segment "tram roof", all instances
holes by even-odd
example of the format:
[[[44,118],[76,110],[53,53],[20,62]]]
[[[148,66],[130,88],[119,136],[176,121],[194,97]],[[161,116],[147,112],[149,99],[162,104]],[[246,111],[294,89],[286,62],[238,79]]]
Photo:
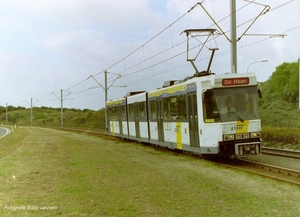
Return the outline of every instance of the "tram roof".
[[[158,97],[162,95],[171,95],[179,93],[188,91],[192,89],[195,89],[196,86],[201,86],[202,89],[221,88],[235,87],[240,86],[244,86],[257,85],[256,75],[253,73],[245,73],[231,74],[227,73],[229,74],[216,74],[218,75],[212,74],[207,76],[197,77],[192,78],[182,83],[176,84],[172,86],[167,87],[152,91],[149,92],[148,95],[149,98],[156,97]]]
[[[148,97],[153,98],[162,96],[166,95],[169,96],[191,91],[196,89],[197,85],[201,87],[201,89],[224,88],[234,87],[249,86],[257,85],[257,82],[255,73],[239,73],[233,74],[228,73],[224,74],[211,74],[206,76],[196,77],[189,79],[184,82],[170,86],[148,92]],[[145,101],[147,92],[142,91],[135,95],[129,96],[127,97],[129,101]],[[109,106],[117,105],[125,103],[125,98],[118,99],[107,101],[106,105]]]
[[[120,104],[125,104],[125,98],[119,98],[121,99],[116,99],[108,101],[106,103],[107,106],[119,105]]]

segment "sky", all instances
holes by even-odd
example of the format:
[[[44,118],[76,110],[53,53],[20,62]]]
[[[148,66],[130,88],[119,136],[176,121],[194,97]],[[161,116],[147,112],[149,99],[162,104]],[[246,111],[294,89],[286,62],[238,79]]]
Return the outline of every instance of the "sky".
[[[99,110],[105,106],[105,88],[109,99],[122,98],[127,92],[144,90],[149,91],[162,87],[164,81],[182,79],[195,73],[193,66],[186,60],[196,58],[194,62],[199,72],[207,68],[212,49],[217,49],[210,69],[214,74],[231,73],[230,0],[207,0],[198,2],[193,0],[71,0],[0,0],[0,83],[1,87],[0,106],[42,107],[41,106],[60,108],[62,103],[64,108],[74,108]],[[237,73],[255,72],[260,83],[270,78],[276,67],[285,62],[296,62],[300,55],[300,0],[260,0],[252,1],[236,0],[237,46]],[[215,34],[209,37],[203,32],[199,32],[189,39],[189,50],[187,50],[187,37],[184,31],[188,29],[216,29]],[[107,89],[105,86],[105,70],[107,74]]]

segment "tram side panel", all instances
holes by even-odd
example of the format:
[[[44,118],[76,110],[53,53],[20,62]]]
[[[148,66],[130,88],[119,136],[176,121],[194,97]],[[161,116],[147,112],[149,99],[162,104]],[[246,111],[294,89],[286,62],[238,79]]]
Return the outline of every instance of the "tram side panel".
[[[108,126],[109,124],[108,129],[109,133],[114,136],[120,136],[120,127],[118,119],[118,109],[117,105],[113,104],[109,104],[108,106],[107,104],[107,112]]]
[[[154,144],[172,149],[189,150],[190,145],[189,126],[188,117],[186,84],[180,84],[180,85],[164,88],[159,90],[153,91],[148,93],[148,100],[150,141],[153,145]]]
[[[126,105],[126,99],[123,101],[125,102],[121,104],[123,105],[119,105],[118,108],[118,112],[119,124],[121,125],[120,127],[121,137],[127,139],[128,139],[128,121]]]
[[[146,93],[142,93],[127,97],[127,101],[128,121],[128,138],[134,140],[142,142],[149,142],[148,118],[147,113],[147,93],[145,92]]]
[[[200,146],[200,153],[203,154],[219,154],[220,152],[219,142],[222,141],[222,124],[219,122],[217,117],[214,117],[214,107],[215,106],[211,107],[211,102],[203,96],[206,96],[198,93],[202,93],[201,84],[199,84],[198,87],[197,94],[198,108],[198,113],[201,114],[198,121],[199,125]],[[215,115],[218,116],[218,113]]]
[[[126,99],[120,99],[118,100],[108,101],[107,104],[107,109],[108,129],[109,133],[114,136],[128,139],[127,115],[126,114]]]
[[[180,93],[171,94],[171,96],[166,95],[163,99],[163,109],[164,113],[163,124],[164,137],[165,141],[170,148],[178,149],[182,150],[184,145],[186,146],[190,143],[189,138],[189,128],[187,118],[187,96],[185,92],[178,92]]]
[[[148,100],[148,108],[149,126],[149,134],[150,143],[158,145],[159,138],[158,137],[158,130],[157,113],[157,103],[155,97],[154,99]]]

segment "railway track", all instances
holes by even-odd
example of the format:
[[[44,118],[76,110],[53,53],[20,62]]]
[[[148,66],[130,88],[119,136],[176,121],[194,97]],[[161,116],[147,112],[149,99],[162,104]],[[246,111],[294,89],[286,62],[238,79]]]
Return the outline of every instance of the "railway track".
[[[282,182],[290,183],[290,184],[299,186],[300,188],[300,171],[276,166],[247,160],[241,159],[236,159],[236,160],[228,162],[216,162],[216,164],[226,167],[251,173],[261,176],[266,177]]]
[[[261,176],[270,178],[275,180],[292,184],[300,187],[300,171],[290,169],[276,166],[257,162],[241,159],[237,159],[233,161],[212,161],[221,166],[234,169],[243,171]],[[263,154],[273,155],[277,156],[281,156],[300,159],[300,153],[286,150],[282,150],[270,148],[263,148]],[[98,131],[94,131],[78,129],[66,128],[57,128],[63,130],[70,131],[78,133],[85,133],[90,135],[97,136],[102,138],[113,139],[119,140],[119,138],[114,137],[104,132]]]
[[[86,130],[82,129],[66,128],[55,128],[55,129],[67,131],[72,132],[80,133],[84,133],[95,136],[103,138],[105,138],[113,140],[119,140],[119,138],[115,137],[112,136],[108,134],[104,131],[100,131]]]
[[[263,147],[262,149],[262,153],[268,155],[272,155],[276,156],[285,157],[291,158],[300,159],[300,151],[296,151],[288,150],[278,149],[266,147]]]

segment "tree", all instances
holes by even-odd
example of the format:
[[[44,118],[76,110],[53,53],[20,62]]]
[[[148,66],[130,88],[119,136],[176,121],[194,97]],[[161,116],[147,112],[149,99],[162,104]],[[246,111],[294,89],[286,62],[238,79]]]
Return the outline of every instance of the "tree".
[[[298,65],[297,61],[292,63],[284,63],[275,68],[277,69],[276,70],[269,79],[269,83],[266,87],[267,89],[267,93],[274,94],[281,99],[287,102],[294,103],[298,102],[299,96],[299,86],[298,88],[299,80],[299,72]]]
[[[265,82],[261,84],[262,89],[263,97],[260,101],[261,117],[262,123],[263,125],[278,126],[282,127],[285,126],[299,126],[300,122],[298,117],[300,112],[298,109],[299,91],[299,74],[298,63],[284,63],[276,67],[276,70],[269,79]]]

